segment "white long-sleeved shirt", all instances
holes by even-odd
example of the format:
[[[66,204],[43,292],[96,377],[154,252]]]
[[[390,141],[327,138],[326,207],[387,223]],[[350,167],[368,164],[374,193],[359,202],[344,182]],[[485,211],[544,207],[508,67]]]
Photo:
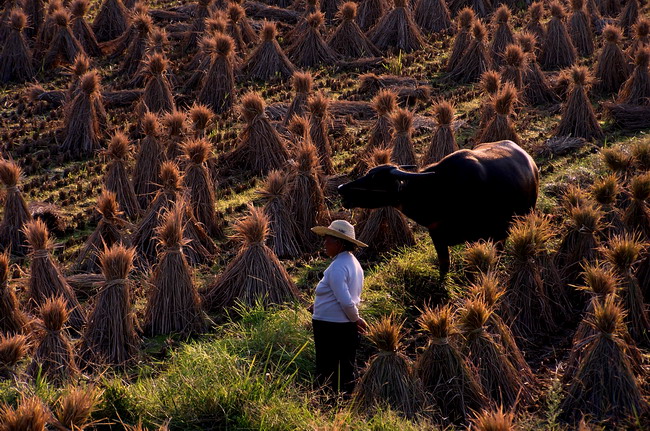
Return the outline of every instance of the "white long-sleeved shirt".
[[[355,322],[359,319],[358,307],[364,280],[363,269],[354,255],[349,252],[341,252],[334,258],[316,287],[313,314],[313,319],[317,320],[340,323]]]

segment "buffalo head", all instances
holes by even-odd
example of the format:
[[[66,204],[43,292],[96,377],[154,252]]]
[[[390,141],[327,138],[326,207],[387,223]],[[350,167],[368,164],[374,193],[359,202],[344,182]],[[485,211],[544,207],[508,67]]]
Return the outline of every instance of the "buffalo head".
[[[408,176],[413,175],[403,171],[397,167],[392,165],[382,165],[372,169],[364,176],[351,182],[343,184],[338,187],[338,191],[342,198],[342,202],[344,207],[349,209],[358,207],[371,209],[389,206],[398,206],[400,201],[399,194]]]

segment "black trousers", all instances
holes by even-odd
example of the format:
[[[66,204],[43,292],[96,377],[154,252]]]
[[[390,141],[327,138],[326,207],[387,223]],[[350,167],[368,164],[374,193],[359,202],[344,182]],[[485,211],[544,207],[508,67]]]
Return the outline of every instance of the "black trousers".
[[[313,325],[316,360],[316,377],[318,384],[322,387],[329,386],[335,394],[342,392],[350,394],[355,387],[354,369],[357,349],[359,342],[357,326],[355,322],[340,323],[312,320]]]

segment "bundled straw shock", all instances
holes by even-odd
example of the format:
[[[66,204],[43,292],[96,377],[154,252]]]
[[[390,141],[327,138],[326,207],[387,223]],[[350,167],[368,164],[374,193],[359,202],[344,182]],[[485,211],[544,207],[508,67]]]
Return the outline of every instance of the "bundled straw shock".
[[[48,298],[62,296],[66,302],[67,308],[70,312],[70,326],[76,330],[80,330],[84,323],[84,317],[75,293],[54,263],[50,255],[53,245],[50,239],[48,230],[44,222],[40,220],[34,220],[26,224],[23,230],[32,252],[31,272],[28,284],[28,290],[29,296],[34,306],[41,306]]]
[[[295,67],[287,57],[278,43],[276,39],[277,31],[275,23],[264,23],[261,31],[262,39],[260,43],[250,54],[244,61],[241,70],[242,74],[252,79],[256,79],[266,81],[279,76],[280,78],[287,79],[292,76],[295,71]]]
[[[32,63],[32,53],[23,31],[25,29],[27,18],[22,10],[13,9],[9,17],[9,23],[11,28],[9,36],[3,43],[3,49],[0,55],[0,83],[7,83],[11,81],[25,82],[33,78],[35,72]],[[4,23],[1,25],[8,25]]]
[[[542,48],[540,59],[540,63],[545,70],[551,70],[569,67],[573,65],[576,61],[577,53],[564,22],[565,13],[564,8],[559,2],[554,1],[550,6],[552,18],[547,24],[546,35]]]
[[[475,373],[457,349],[454,342],[450,338],[455,335],[453,325],[453,315],[450,305],[435,309],[425,308],[418,320],[421,329],[428,333],[429,339],[427,347],[419,357],[416,366],[417,373],[423,384],[425,391],[431,394],[442,415],[452,423],[465,423],[469,417],[471,412],[480,408],[485,405],[486,401]]]
[[[45,431],[45,427],[48,420],[49,415],[41,400],[35,396],[29,398],[22,396],[17,408],[4,404],[0,409],[0,420],[5,430],[10,431],[21,431],[25,430],[34,431]]]
[[[412,141],[413,125],[413,113],[406,109],[397,108],[391,116],[391,121],[393,128],[393,136],[391,144],[392,154],[391,160],[398,165],[417,165],[416,157]]]
[[[446,71],[451,72],[462,57],[472,39],[471,32],[475,17],[474,9],[466,7],[459,12],[456,18],[456,33],[449,58],[446,65]]]
[[[370,358],[369,364],[358,382],[353,394],[353,406],[360,411],[369,413],[373,412],[378,408],[390,408],[399,412],[407,417],[412,417],[421,409],[422,397],[422,390],[421,385],[414,372],[411,362],[404,354],[399,351],[402,325],[395,322],[393,317],[384,317],[379,322],[372,324],[368,330],[368,338],[379,349],[379,353]]]
[[[340,55],[348,58],[355,59],[364,57],[379,56],[380,52],[365,35],[355,20],[357,12],[357,5],[353,2],[346,2],[341,5],[339,12],[341,23],[328,39],[328,46]]]
[[[158,256],[158,262],[154,268],[150,281],[151,289],[145,313],[145,331],[151,335],[178,333],[185,335],[197,333],[203,329],[203,317],[200,298],[194,284],[191,270],[181,249],[188,243],[183,237],[184,230],[183,221],[185,209],[182,200],[165,214],[162,222],[157,231],[158,240],[161,250]]]
[[[595,338],[584,353],[576,373],[567,390],[567,394],[561,407],[566,417],[575,421],[579,419],[578,413],[590,415],[599,420],[610,419],[620,419],[634,415],[641,415],[648,407],[642,396],[637,378],[634,374],[626,352],[627,347],[622,338],[624,312],[616,302],[614,296],[610,296],[602,302],[595,302],[591,323],[597,331]]]
[[[568,97],[563,107],[562,117],[555,133],[556,136],[565,136],[580,137],[590,140],[599,140],[603,138],[604,134],[597,120],[588,96],[588,88],[591,83],[591,76],[587,68],[583,66],[575,66],[570,71],[570,76],[572,81]]]
[[[285,126],[289,124],[294,116],[301,116],[305,114],[307,106],[307,101],[312,92],[313,80],[312,75],[308,72],[294,72],[292,79],[292,83],[295,94],[293,99],[288,109],[283,122]]]
[[[491,60],[486,43],[487,32],[480,20],[475,20],[472,26],[472,38],[467,48],[463,53],[450,71],[448,78],[449,81],[464,83],[468,83],[477,81],[481,75],[492,67]]]
[[[394,0],[394,8],[383,16],[376,25],[369,30],[368,36],[372,43],[381,51],[385,52],[391,49],[403,51],[407,53],[421,48],[425,42],[415,21],[410,10],[406,4],[406,0]]]
[[[69,314],[66,305],[66,301],[61,297],[47,299],[40,308],[41,319],[37,322],[38,336],[37,346],[33,356],[33,360],[28,369],[28,373],[34,378],[41,376],[54,383],[62,384],[78,373],[74,351],[65,327]]]
[[[29,350],[28,340],[26,336],[18,334],[10,335],[5,335],[0,333],[0,379],[16,379],[19,375],[19,365],[25,358]]]
[[[6,252],[19,257],[25,256],[28,250],[22,228],[24,224],[32,220],[32,218],[18,185],[21,175],[21,169],[15,162],[3,160],[0,163],[0,179],[6,188],[4,215],[0,227],[0,245]]]
[[[325,97],[322,93],[318,93],[309,99],[307,105],[309,113],[310,126],[309,129],[311,141],[318,150],[320,163],[324,174],[331,175],[335,173],[331,158],[332,154],[332,150],[329,138],[329,128],[328,124],[330,119],[329,108],[329,99]]]
[[[2,253],[0,256],[0,333],[7,334],[20,334],[29,331],[27,316],[22,312],[13,287],[9,285],[9,267],[10,259],[8,253]]]
[[[291,278],[274,253],[265,243],[269,233],[268,219],[261,209],[250,207],[248,216],[236,223],[234,227],[238,238],[241,243],[240,248],[237,254],[206,292],[206,300],[211,309],[221,309],[234,306],[238,301],[248,306],[252,306],[259,302],[266,305],[277,304],[299,300],[299,293]]]
[[[629,76],[630,70],[628,59],[622,50],[620,46],[622,39],[621,31],[618,27],[611,25],[607,25],[603,31],[603,35],[605,43],[598,56],[598,61],[596,67],[595,77],[597,81],[595,88],[600,92],[606,94],[616,93]]]
[[[120,208],[128,219],[133,220],[137,219],[141,212],[141,208],[136,196],[135,190],[128,174],[128,161],[131,153],[127,136],[122,132],[118,131],[113,136],[108,144],[108,148],[103,154],[108,160],[104,178],[104,185],[106,190],[115,194],[115,199]]]
[[[81,351],[84,359],[90,366],[101,364],[116,366],[124,366],[134,359],[139,347],[139,341],[136,332],[137,325],[132,307],[130,287],[131,282],[127,278],[132,268],[135,250],[118,244],[104,250],[100,257],[102,271],[106,281],[100,289],[94,302],[94,308],[90,314],[81,341]]]

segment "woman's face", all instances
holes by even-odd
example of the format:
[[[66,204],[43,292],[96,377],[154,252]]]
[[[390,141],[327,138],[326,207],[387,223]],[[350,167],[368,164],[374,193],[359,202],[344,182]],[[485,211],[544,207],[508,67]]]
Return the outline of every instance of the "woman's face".
[[[333,257],[340,253],[343,249],[343,245],[342,241],[330,235],[326,235],[324,238],[324,245],[325,251],[328,257]]]

